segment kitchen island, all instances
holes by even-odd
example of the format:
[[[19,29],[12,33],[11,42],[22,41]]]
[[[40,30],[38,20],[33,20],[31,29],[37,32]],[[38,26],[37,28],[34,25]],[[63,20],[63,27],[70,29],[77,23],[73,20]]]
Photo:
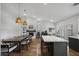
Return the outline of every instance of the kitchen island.
[[[45,37],[43,34],[42,38],[43,42],[47,44],[48,48],[49,57],[50,56],[67,56],[67,45],[68,41],[64,39],[59,37],[46,35]]]
[[[75,35],[77,36],[69,36],[69,48],[70,48],[78,52],[79,52],[79,35]]]

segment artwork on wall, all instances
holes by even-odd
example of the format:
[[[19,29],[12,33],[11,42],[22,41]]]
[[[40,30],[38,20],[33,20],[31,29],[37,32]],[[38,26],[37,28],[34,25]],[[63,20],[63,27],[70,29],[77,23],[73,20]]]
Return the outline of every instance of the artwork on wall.
[[[29,29],[33,29],[33,25],[29,25]]]

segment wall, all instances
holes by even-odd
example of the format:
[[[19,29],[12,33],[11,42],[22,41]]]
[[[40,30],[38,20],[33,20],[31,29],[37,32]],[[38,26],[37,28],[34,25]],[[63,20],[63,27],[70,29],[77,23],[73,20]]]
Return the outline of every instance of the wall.
[[[52,32],[49,32],[49,28],[55,28],[55,24],[52,22],[43,20],[39,23],[41,23],[40,26],[40,31],[44,31],[47,30],[48,34],[54,34],[55,32],[55,30],[52,30]]]
[[[0,8],[1,12],[0,27],[0,41],[1,39],[5,39],[15,36],[22,35],[22,26],[19,25],[15,23],[16,19],[16,18],[18,15],[18,4],[16,3],[12,4],[12,3],[7,4],[9,3],[4,3],[2,4],[1,5],[1,10]],[[29,15],[26,17],[24,17],[23,13],[25,13],[23,11],[25,8],[23,10],[23,6],[22,5],[20,9],[21,13],[20,11],[21,16],[20,14],[21,17],[26,18],[27,24],[29,25],[33,25],[34,27],[34,29],[36,29],[40,31],[48,30],[49,27],[53,27],[54,26],[50,24],[50,20],[49,22],[47,21],[42,22],[44,21],[40,21],[40,24],[38,25],[37,19],[34,18]],[[27,8],[28,8],[27,6],[26,9]],[[27,9],[27,10],[28,10],[29,9]],[[28,27],[28,26],[27,25],[27,27]]]
[[[1,21],[0,26],[0,39],[5,39],[15,36],[21,35],[22,33],[22,27],[17,24],[16,23],[15,21],[17,16],[15,15],[17,14],[13,15],[12,8],[13,7],[15,11],[15,9],[18,10],[12,6],[10,5],[12,4],[1,4],[1,9],[0,7],[1,12],[1,16],[0,23]],[[16,5],[16,4],[15,3],[15,5]]]
[[[79,32],[79,17],[78,19],[78,34]]]
[[[73,26],[73,35],[77,35],[78,31],[78,21],[77,23],[79,16],[79,14],[76,14],[76,15],[69,17],[61,21],[56,24],[56,32],[58,32],[58,30],[62,30],[60,31],[61,33],[59,35],[66,38],[67,36],[66,26],[70,25],[71,23]]]
[[[1,3],[0,6],[0,33],[1,31],[1,26],[2,28],[1,23]]]
[[[0,5],[0,32],[1,30],[1,3]],[[0,57],[1,55],[1,45],[0,46]],[[0,44],[1,44],[1,40],[0,39]]]
[[[1,8],[0,6],[0,14],[1,12],[0,17],[1,17],[0,22],[0,40],[5,39],[16,36],[18,36],[22,35],[22,30],[23,32],[22,26],[21,26],[17,24],[16,23],[16,17],[18,17],[18,4],[16,3],[12,4],[12,3],[7,4],[9,3],[2,3],[1,5],[0,3]],[[35,19],[31,17],[30,16],[26,18],[26,17],[23,16],[23,14],[21,14],[22,16],[21,17],[25,19],[26,19],[27,23],[27,25],[33,25],[35,30],[37,28],[36,23],[37,25],[36,19]],[[22,10],[21,8],[20,10]],[[20,11],[19,13],[21,13]]]

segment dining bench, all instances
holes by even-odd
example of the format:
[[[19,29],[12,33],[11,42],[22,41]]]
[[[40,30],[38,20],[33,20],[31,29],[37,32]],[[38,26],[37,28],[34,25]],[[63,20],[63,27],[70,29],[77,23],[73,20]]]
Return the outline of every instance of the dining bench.
[[[32,36],[31,35],[26,38],[25,39],[25,40],[21,42],[21,47],[26,46],[27,50],[29,46],[30,48],[30,45],[32,41]]]
[[[17,44],[13,44],[12,42],[12,44],[6,43],[2,43],[1,46],[1,55],[4,56],[9,56],[11,52],[17,48],[19,46]]]

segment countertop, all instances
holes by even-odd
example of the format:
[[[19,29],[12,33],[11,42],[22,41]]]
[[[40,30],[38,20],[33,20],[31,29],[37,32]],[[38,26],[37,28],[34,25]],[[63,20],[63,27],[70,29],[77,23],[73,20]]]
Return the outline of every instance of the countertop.
[[[44,36],[44,34],[42,37],[45,43],[46,42],[67,42],[69,41],[63,38],[58,37],[51,35],[53,36],[46,35],[48,36]]]
[[[79,39],[79,35],[75,35],[77,36],[69,36],[69,37],[77,39]]]

